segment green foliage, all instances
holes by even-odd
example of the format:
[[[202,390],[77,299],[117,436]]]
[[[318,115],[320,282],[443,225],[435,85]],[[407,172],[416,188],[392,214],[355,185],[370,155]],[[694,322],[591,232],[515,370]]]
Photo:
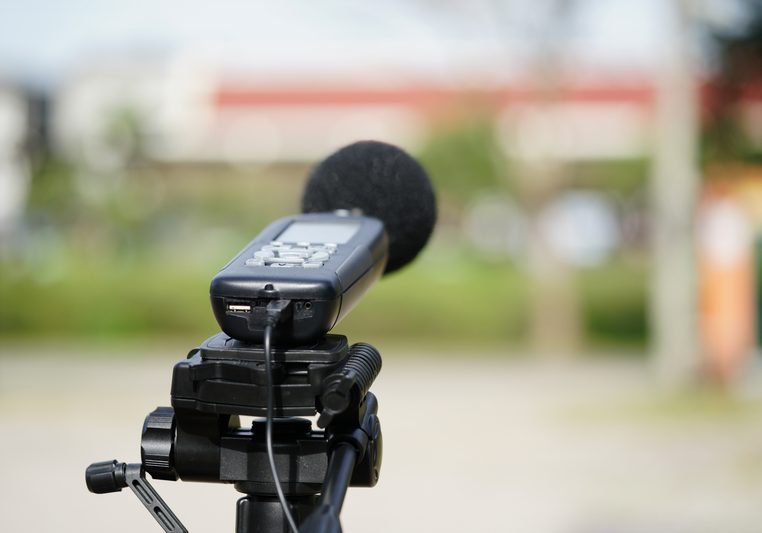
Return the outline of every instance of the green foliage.
[[[214,320],[208,309],[208,295],[205,289],[214,272],[190,269],[180,264],[171,265],[161,262],[141,261],[126,265],[115,261],[82,261],[72,257],[66,259],[59,257],[54,259],[67,262],[57,279],[41,279],[31,270],[21,276],[11,271],[13,266],[5,264],[0,272],[0,335],[8,337],[106,337],[130,335],[164,335],[183,334],[202,335],[214,331]]]
[[[569,164],[568,173],[569,177],[566,186],[572,188],[578,188],[602,190],[618,196],[626,197],[640,194],[646,189],[650,171],[650,161],[645,158],[594,161],[583,161]]]
[[[59,258],[65,264],[63,272],[54,280],[41,280],[31,272],[20,277],[13,274],[11,265],[2,265],[0,277],[0,336],[102,337],[132,335],[185,335],[199,339],[214,332],[216,327],[208,301],[208,284],[217,268],[183,263],[181,256],[173,261],[137,260],[121,264],[117,261],[87,261]],[[493,343],[518,340],[521,336],[525,316],[522,277],[513,269],[454,258],[443,266],[434,258],[424,259],[402,272],[381,281],[337,329],[355,338],[434,339],[445,341]],[[218,267],[229,257],[225,256],[215,263]]]
[[[26,208],[33,214],[43,214],[52,222],[59,223],[66,223],[76,216],[79,205],[74,188],[74,170],[72,166],[60,160],[49,160],[42,163],[32,174],[32,181]]]
[[[402,271],[382,280],[338,328],[356,338],[367,338],[391,340],[406,340],[425,339],[429,342],[478,345],[522,342],[526,329],[526,286],[524,273],[510,265],[480,262],[467,257],[463,250],[449,250],[433,249]]]
[[[586,337],[593,344],[604,346],[643,346],[648,333],[647,314],[647,274],[643,266],[619,262],[587,270],[581,272],[578,279],[581,292],[581,304],[583,312]]]
[[[494,126],[489,120],[475,120],[436,133],[418,155],[419,158],[431,176],[436,188],[450,198],[465,202],[477,191],[484,189],[493,189],[506,183],[507,163],[498,144]]]
[[[84,337],[185,336],[196,342],[217,330],[208,301],[208,284],[219,266],[234,252],[233,248],[228,252],[213,251],[205,262],[184,261],[183,257],[139,257],[128,260],[88,258],[74,254],[48,258],[61,266],[58,276],[41,278],[31,270],[21,276],[22,268],[6,263],[0,266],[0,337]],[[380,281],[336,330],[355,339],[377,339],[377,343],[422,342],[457,346],[522,345],[527,327],[527,283],[522,271],[508,264],[482,262],[468,257],[462,250],[434,248],[406,269]],[[591,344],[603,346],[642,346],[647,332],[645,317],[645,275],[642,269],[621,263],[583,273],[579,279],[586,337]]]

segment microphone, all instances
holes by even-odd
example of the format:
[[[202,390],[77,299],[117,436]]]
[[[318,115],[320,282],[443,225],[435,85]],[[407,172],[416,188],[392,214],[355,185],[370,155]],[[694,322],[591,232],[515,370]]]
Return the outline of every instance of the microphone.
[[[436,221],[437,212],[435,195],[427,173],[418,161],[396,146],[378,141],[360,141],[340,149],[315,166],[308,178],[302,198],[302,212],[309,213],[359,209],[363,215],[377,218],[382,221],[389,238],[388,258],[384,274],[398,270],[413,260],[428,241]]]

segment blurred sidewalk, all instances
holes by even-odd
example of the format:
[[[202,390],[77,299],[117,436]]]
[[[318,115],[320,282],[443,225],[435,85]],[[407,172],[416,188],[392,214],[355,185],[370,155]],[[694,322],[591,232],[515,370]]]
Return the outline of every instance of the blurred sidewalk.
[[[703,397],[657,399],[642,362],[598,359],[563,365],[524,360],[502,361],[498,358],[438,358],[433,354],[385,353],[385,367],[376,386],[385,441],[381,482],[375,489],[351,489],[341,518],[347,533],[399,531],[569,533],[748,533],[760,531],[762,520],[762,401],[749,394],[735,401]],[[131,493],[97,496],[87,493],[83,471],[90,462],[114,458],[132,462],[139,460],[139,440],[143,417],[157,405],[168,405],[172,363],[185,353],[151,356],[115,352],[102,359],[73,350],[57,355],[51,351],[0,347],[0,530],[6,532],[45,531],[114,532],[161,531]],[[156,482],[159,492],[193,533],[234,531],[236,493],[231,486]]]

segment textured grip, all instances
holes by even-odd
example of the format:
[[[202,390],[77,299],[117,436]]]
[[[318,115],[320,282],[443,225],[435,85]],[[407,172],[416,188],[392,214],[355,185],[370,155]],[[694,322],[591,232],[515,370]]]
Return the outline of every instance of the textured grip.
[[[350,347],[348,358],[345,364],[339,373],[347,375],[352,372],[356,373],[355,382],[358,388],[359,398],[365,397],[373,382],[380,372],[382,364],[382,360],[380,354],[376,348],[369,344],[365,343],[356,343]]]
[[[89,491],[97,494],[101,494],[121,491],[121,489],[127,486],[125,475],[125,471],[126,465],[115,460],[110,461],[105,461],[91,464],[86,470],[86,483]]]
[[[170,407],[158,407],[147,416],[144,422],[141,440],[141,460],[146,470],[155,479],[159,479],[175,481],[179,478],[174,468],[174,451],[175,423],[174,409]]]
[[[380,354],[374,347],[366,343],[358,343],[351,346],[346,361],[342,367],[325,379],[321,397],[322,411],[317,423],[319,427],[325,427],[332,421],[334,417],[345,411],[353,401],[358,403],[364,398],[381,369],[382,363]]]

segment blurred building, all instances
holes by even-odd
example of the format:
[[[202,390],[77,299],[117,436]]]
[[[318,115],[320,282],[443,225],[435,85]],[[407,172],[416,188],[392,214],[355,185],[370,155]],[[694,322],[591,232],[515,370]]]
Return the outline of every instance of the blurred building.
[[[83,70],[55,91],[53,129],[58,146],[67,156],[103,165],[110,159],[121,159],[138,149],[155,161],[270,161],[313,160],[342,144],[360,138],[383,138],[414,148],[445,121],[456,121],[478,109],[493,116],[508,155],[518,159],[553,159],[563,161],[637,158],[649,154],[652,142],[654,86],[652,79],[616,80],[601,75],[597,80],[564,80],[551,96],[530,82],[518,80],[480,89],[455,84],[407,83],[373,85],[338,79],[335,84],[295,78],[229,77],[197,65],[127,62]],[[749,138],[762,147],[762,131],[757,120],[762,112],[762,87],[748,87],[738,113]],[[711,89],[705,89],[707,106],[711,103]]]
[[[56,90],[53,129],[58,148],[67,156],[100,168],[119,163],[137,152],[155,161],[270,161],[315,160],[336,147],[359,138],[383,138],[414,149],[444,122],[453,122],[472,113],[475,107],[494,117],[509,155],[520,158],[588,159],[634,157],[647,151],[651,90],[647,81],[622,84],[604,81],[582,85],[572,82],[548,103],[528,84],[503,85],[482,89],[430,83],[369,85],[338,80],[335,84],[288,80],[225,77],[198,66],[125,62],[81,71]]]
[[[16,85],[0,82],[0,253],[4,250],[15,234],[25,212],[33,163],[47,151],[47,121],[45,100],[37,95]]]

